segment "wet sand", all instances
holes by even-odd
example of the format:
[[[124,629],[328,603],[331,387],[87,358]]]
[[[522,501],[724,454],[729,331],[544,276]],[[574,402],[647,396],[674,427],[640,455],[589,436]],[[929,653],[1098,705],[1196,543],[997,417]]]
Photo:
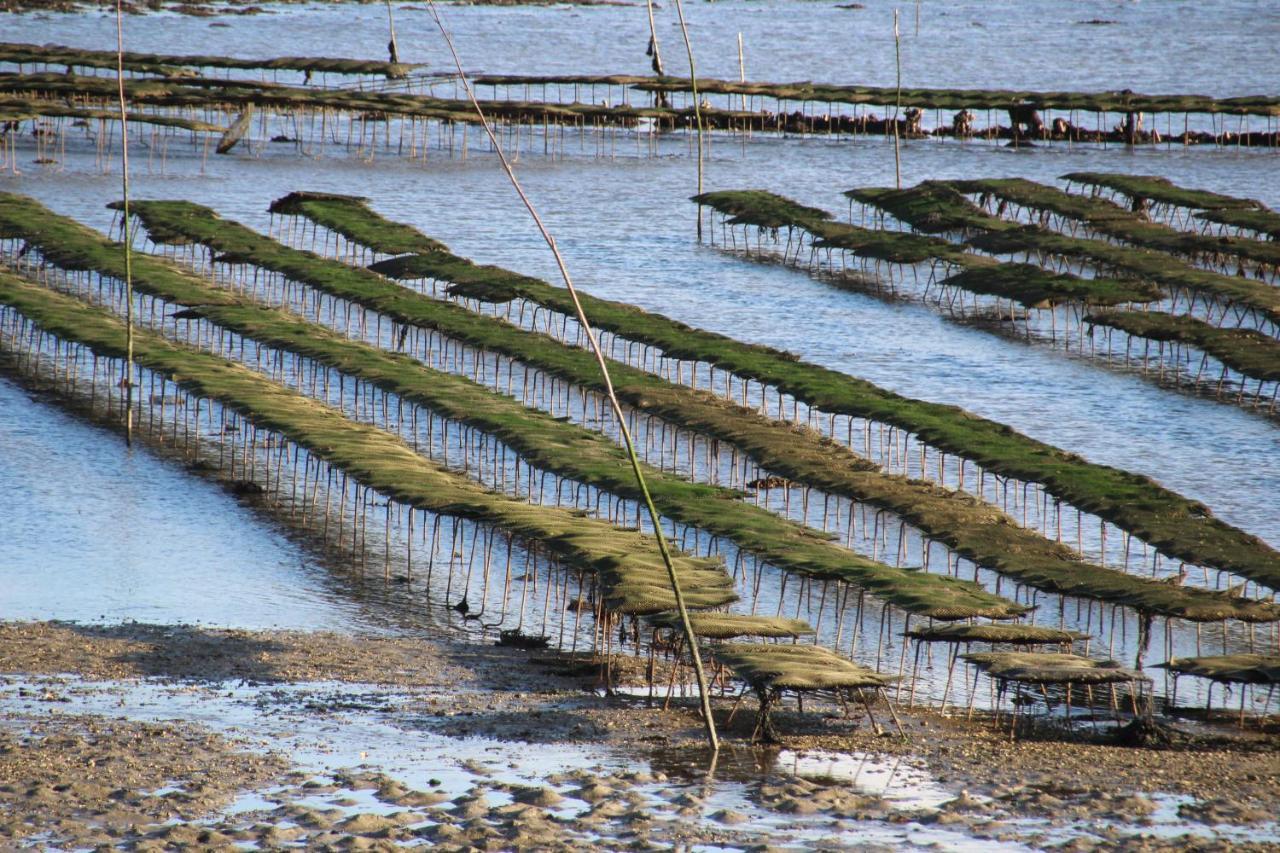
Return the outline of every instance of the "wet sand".
[[[818,702],[777,714],[786,755],[863,756],[886,766],[915,768],[932,794],[881,795],[854,784],[789,771],[777,752],[748,746],[753,714],[745,707],[724,727],[732,702],[717,700],[727,744],[710,776],[691,702],[664,712],[641,697],[600,695],[592,666],[547,653],[414,639],[144,625],[90,626],[56,623],[0,623],[3,712],[0,727],[0,840],[57,846],[296,845],[373,849],[408,843],[489,850],[516,847],[641,849],[696,843],[743,848],[799,844],[838,848],[870,843],[958,846],[958,838],[981,846],[1003,841],[1029,846],[1253,847],[1274,849],[1280,770],[1275,733],[1203,730],[1166,751],[1090,743],[1082,733],[1066,748],[1061,731],[1045,730],[1010,742],[1006,728],[918,709],[903,711],[906,741]],[[232,695],[253,700],[257,713],[289,721],[285,732],[349,728],[354,719],[373,718],[397,732],[425,731],[449,744],[454,775],[443,782],[370,758],[368,763],[306,766],[274,729],[250,726],[237,737],[203,724],[218,717],[217,702]],[[545,762],[514,776],[507,759],[538,750],[571,752],[585,747],[607,750],[623,759],[598,764]],[[176,719],[136,719],[137,692],[145,687],[184,696],[190,705],[149,700]],[[473,743],[499,743],[476,753]]]

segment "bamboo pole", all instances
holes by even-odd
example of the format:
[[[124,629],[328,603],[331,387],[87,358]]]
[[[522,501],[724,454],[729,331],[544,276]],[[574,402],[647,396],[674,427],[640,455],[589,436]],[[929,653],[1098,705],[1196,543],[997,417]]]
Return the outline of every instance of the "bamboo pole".
[[[389,58],[391,63],[399,63],[398,47],[397,43],[392,10],[391,0],[386,0],[386,5],[388,17],[390,39],[388,45]]]
[[[131,241],[129,199],[128,131],[123,72],[123,21],[122,0],[117,0],[116,7],[117,41],[117,76],[122,144],[123,239],[125,264],[126,358],[125,365],[126,418],[125,423],[127,447],[132,445],[133,421],[133,322],[131,263]]]
[[[651,58],[651,67],[658,76],[665,76],[657,35],[653,11],[653,0],[647,0],[647,9],[650,38],[647,53]],[[665,93],[659,92],[661,100],[665,105]],[[655,100],[655,106],[659,102]]]
[[[902,189],[901,173],[899,119],[901,104],[901,67],[899,17],[899,10],[895,9],[893,29],[895,44],[896,83],[896,98],[894,115],[892,125],[893,125],[896,189]]]
[[[601,346],[585,314],[565,262],[554,239],[522,187],[474,93],[462,66],[450,35],[438,13],[434,0],[427,0],[432,15],[450,51],[463,86],[498,157],[507,176],[555,258],[560,273],[574,304],[577,319],[587,338],[600,369],[612,410],[625,443],[629,459],[651,521],[658,547],[667,571],[698,682],[702,711],[709,745],[714,752],[720,748],[711,710],[707,685],[694,631],[690,622],[679,582],[656,508],[649,492],[626,420],[615,392]]]
[[[688,58],[691,90],[693,99],[697,132],[697,194],[701,195],[703,191],[704,155],[704,126],[693,52],[683,12],[682,0],[676,0],[676,8]],[[697,236],[700,241],[702,234],[702,218],[699,210],[697,225]]]
[[[742,32],[738,32],[737,37],[739,76],[740,83],[746,83],[745,70],[744,47]],[[740,103],[741,109],[745,112],[747,109],[747,98],[745,92],[740,97]]]

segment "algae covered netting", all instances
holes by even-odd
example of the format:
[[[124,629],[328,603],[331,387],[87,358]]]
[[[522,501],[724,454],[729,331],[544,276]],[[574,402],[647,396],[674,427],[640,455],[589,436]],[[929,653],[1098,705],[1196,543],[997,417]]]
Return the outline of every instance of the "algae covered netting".
[[[1135,246],[1118,245],[1099,240],[1073,237],[1030,225],[987,232],[968,237],[967,244],[993,254],[1039,253],[1076,259],[1122,275],[1150,282],[1170,291],[1185,290],[1243,309],[1250,309],[1275,325],[1280,326],[1280,289],[1264,282],[1195,268],[1165,253]]]
[[[370,382],[444,416],[463,421],[498,438],[533,465],[636,501],[642,498],[623,450],[603,437],[523,405],[466,379],[435,371],[406,356],[392,354],[352,341],[297,318],[247,303],[157,259],[143,255],[134,257],[133,283],[136,290],[195,307],[189,310],[233,331],[313,359]],[[741,494],[720,487],[693,483],[646,466],[651,494],[663,515],[728,538],[781,568],[813,577],[852,583],[913,614],[938,619],[1018,616],[1027,609],[968,581],[886,565],[834,545],[824,535],[740,500]],[[28,201],[19,215],[0,194],[0,235],[11,226],[57,264],[122,277],[119,248],[87,228]],[[189,203],[134,201],[130,209],[166,240],[190,240],[183,232],[199,225],[236,242],[243,253],[250,242],[295,252]],[[329,261],[317,260],[323,268],[370,275]],[[512,330],[518,339],[539,339],[528,333]],[[580,369],[594,377],[594,368],[584,363]],[[648,612],[632,605],[626,612]],[[423,300],[428,305],[460,310]]]
[[[1004,264],[967,252],[964,247],[943,239],[909,232],[866,228],[828,221],[829,213],[805,207],[765,190],[715,191],[695,196],[692,200],[730,217],[729,223],[755,225],[768,228],[799,228],[814,235],[814,247],[844,250],[863,257],[900,264],[915,264],[937,259],[962,270],[942,281],[944,285],[1013,301],[1029,308],[1046,308],[1062,302],[1102,306],[1151,301],[1160,297],[1160,290],[1146,283],[1097,278],[1085,279],[1070,274],[1056,274],[1027,264]],[[888,210],[908,222],[921,224],[921,231],[965,231],[998,223],[958,194],[941,184],[930,184],[926,190],[853,190],[847,195]]]
[[[1277,577],[1277,554],[1260,540],[1214,519],[1206,507],[1170,492],[1148,478],[1091,463],[954,407],[903,398],[860,379],[799,361],[794,355],[701,330],[630,305],[579,294],[592,325],[660,348],[671,357],[702,361],[773,386],[828,412],[867,417],[917,432],[924,440],[949,452],[960,452],[997,473],[1043,484],[1052,492],[1189,562],[1249,567],[1240,574]],[[889,509],[974,562],[1044,590],[1123,604],[1153,613],[1203,621],[1233,618],[1266,621],[1276,619],[1276,607],[1148,580],[1085,562],[1065,547],[1018,526],[1007,515],[971,497],[920,482],[857,468],[828,441],[815,441],[812,432],[783,430],[761,418],[622,364],[612,366],[620,395],[628,404],[740,446],[764,467],[792,479]],[[515,330],[469,337],[485,318],[448,312],[452,305],[420,298],[401,320],[440,328],[444,318],[458,319],[448,332],[492,351],[506,352],[587,387],[597,388],[596,369],[589,356]],[[521,297],[569,315],[574,310],[566,290],[494,267],[481,267],[445,252],[380,262],[373,267],[409,278],[466,274],[468,296],[478,299],[491,281],[498,301]],[[207,214],[191,221],[215,233]],[[408,306],[411,294],[395,307]]]
[[[1056,274],[1030,264],[1005,263],[991,266],[966,269],[943,280],[943,284],[976,293],[996,296],[1015,301],[1027,307],[1048,308],[1063,302],[1105,306],[1156,301],[1161,297],[1160,290],[1144,282],[1098,279],[1083,279],[1069,275]]]
[[[377,252],[395,255],[447,251],[447,246],[440,241],[426,236],[414,228],[380,218],[365,215],[368,200],[360,197],[325,193],[297,191],[273,201],[268,212],[279,215],[304,217],[355,242],[372,248]]]
[[[1155,665],[1180,675],[1193,675],[1221,682],[1280,685],[1280,656],[1255,654],[1234,654],[1230,655],[1177,658]]]
[[[669,584],[664,564],[651,537],[585,517],[570,510],[532,505],[488,490],[421,457],[399,439],[379,429],[350,421],[334,409],[283,388],[248,369],[211,355],[171,344],[149,332],[134,332],[134,363],[167,376],[189,393],[211,399],[304,448],[379,493],[416,508],[489,524],[527,542],[534,542],[567,564],[598,573],[607,605],[622,612],[659,612],[676,606]],[[0,302],[11,306],[49,334],[87,346],[99,355],[121,358],[125,355],[125,328],[120,321],[71,298],[26,283],[10,275],[0,273]],[[690,608],[720,607],[735,600],[734,585],[720,561],[677,555],[674,562]]]
[[[1101,661],[1068,653],[1014,652],[977,652],[963,654],[962,658],[997,680],[1034,684],[1107,684],[1148,680],[1141,673],[1125,668],[1116,661]]]
[[[809,82],[778,83],[750,82],[697,78],[697,90],[705,94],[761,96],[783,100],[854,104],[887,105],[933,109],[1005,110],[1022,107],[1069,111],[1183,113],[1218,113],[1267,116],[1280,115],[1280,96],[1258,95],[1229,98],[1215,98],[1192,94],[1148,95],[1127,91],[1085,92],[1047,92],[1043,91],[907,88],[820,84]],[[688,78],[663,77],[633,85],[645,91],[690,92],[693,86]],[[555,77],[527,78],[482,78],[477,83],[501,80],[508,82],[559,82]]]
[[[127,101],[136,109],[147,107],[162,110],[216,109],[240,112],[249,107],[296,116],[346,113],[361,121],[382,121],[391,116],[477,125],[480,121],[470,101],[403,92],[345,88],[323,88],[292,86],[241,79],[178,77],[174,78],[129,78],[124,81]],[[664,109],[588,104],[545,104],[534,102],[480,102],[489,120],[535,124],[567,124],[580,126],[597,122],[611,125],[634,126],[640,118],[661,118],[670,122],[687,115],[683,112]],[[117,81],[107,76],[70,76],[63,74],[42,73],[20,75],[0,73],[0,92],[31,98],[68,99],[104,107],[118,99]]]
[[[932,625],[907,631],[905,637],[926,642],[972,643],[979,642],[994,644],[1029,645],[1063,645],[1090,638],[1089,634],[1079,632],[1032,625],[1002,625],[957,623],[942,625]]]
[[[1088,186],[1109,188],[1134,199],[1143,199],[1167,205],[1207,210],[1238,209],[1265,209],[1261,202],[1203,190],[1180,187],[1163,177],[1117,173],[1080,171],[1062,175],[1063,180]]]
[[[1142,213],[1127,209],[1101,197],[1070,193],[1022,178],[951,180],[947,184],[962,193],[1001,200],[998,209],[1004,209],[1004,202],[1011,202],[1031,210],[1050,213],[1085,223],[1092,231],[1144,248],[1201,259],[1228,259],[1246,260],[1269,267],[1280,265],[1280,245],[1240,237],[1212,236],[1178,230],[1164,223],[1153,221]],[[1270,213],[1268,211],[1232,209],[1233,213]]]
[[[1230,304],[1252,309],[1280,326],[1280,289],[1264,282],[1198,269],[1164,252],[1136,246],[1117,245],[1100,240],[1073,237],[1032,225],[1024,225],[987,214],[948,181],[928,181],[904,190],[881,188],[856,188],[844,194],[860,202],[885,210],[901,221],[924,233],[959,233],[968,245],[993,254],[1042,253],[1080,259],[1121,275],[1145,281],[1167,289],[1184,289],[1221,299]]]
[[[68,69],[79,68],[116,69],[119,60],[126,71],[162,75],[180,75],[184,69],[209,68],[248,70],[285,70],[354,75],[372,75],[398,79],[420,65],[341,58],[309,57],[278,57],[262,59],[249,59],[212,55],[176,55],[130,52],[102,51],[56,45],[41,45],[18,43],[0,43],[0,63],[65,65]]]
[[[719,640],[741,637],[796,638],[815,634],[814,629],[802,620],[786,618],[713,612],[701,612],[690,615],[689,620],[695,634],[700,637]],[[683,630],[679,614],[673,611],[649,616],[648,621],[656,627],[674,631]]]
[[[763,228],[776,229],[797,227],[811,230],[832,219],[831,214],[820,209],[802,205],[784,197],[764,190],[724,190],[698,194],[692,197],[693,202],[711,207],[729,218],[731,224],[748,224]]]
[[[0,98],[0,121],[17,121],[44,118],[66,118],[84,120],[119,120],[119,110],[93,109],[72,106],[63,101],[50,101],[39,99],[15,98]],[[226,131],[223,126],[195,119],[138,112],[126,112],[128,123],[151,125],[189,130],[194,132],[221,133]]]
[[[896,679],[892,676],[877,673],[871,669],[848,660],[820,646],[789,644],[718,644],[710,649],[713,658],[733,671],[737,676],[757,690],[799,690],[803,691],[865,688],[879,688],[892,684]]]
[[[1016,226],[997,217],[991,216],[971,202],[961,193],[943,181],[925,181],[913,187],[902,189],[874,187],[864,187],[847,190],[843,195],[857,202],[883,210],[921,233],[935,234],[998,230]]]
[[[1280,619],[1280,610],[1271,605],[1188,587],[1177,587],[1087,563],[1065,547],[1018,526],[1000,511],[973,498],[925,483],[858,468],[856,457],[833,443],[623,365],[614,365],[619,396],[630,405],[741,446],[790,478],[811,480],[820,488],[886,507],[975,562],[1042,590],[1103,600],[1157,614],[1201,621],[1237,618],[1254,622]],[[261,245],[262,260],[293,254],[295,273],[332,294],[369,304],[400,322],[440,330],[490,352],[501,352],[598,391],[598,369],[589,353],[406,291],[370,274],[283,247],[273,241],[217,217],[211,210],[194,217],[190,203],[142,203],[140,209],[153,223],[162,218],[169,234],[183,227],[220,247]],[[1024,608],[970,583],[948,581],[929,573],[889,567],[831,547],[811,534],[799,535],[766,513],[750,519],[730,508],[734,501],[672,499],[669,512],[690,512],[691,523],[706,528],[733,527],[733,538],[784,566],[813,576],[850,582],[911,612],[938,618],[1016,615]],[[122,254],[103,238],[23,197],[0,195],[0,235],[26,239],[60,265],[123,277]],[[197,305],[218,301],[194,278],[140,256],[135,274],[135,287],[155,287],[172,300]],[[582,476],[604,477],[610,468],[583,462]],[[540,457],[563,466],[572,454],[557,451]]]
[[[1271,210],[1222,209],[1203,211],[1195,214],[1196,218],[1206,222],[1233,227],[1256,232],[1273,240],[1280,240],[1280,213]]]
[[[1107,311],[1091,313],[1084,318],[1087,323],[1121,330],[1128,334],[1153,340],[1178,342],[1194,346],[1247,377],[1267,381],[1280,381],[1280,341],[1257,330],[1240,328],[1221,328],[1189,316],[1137,311]]]

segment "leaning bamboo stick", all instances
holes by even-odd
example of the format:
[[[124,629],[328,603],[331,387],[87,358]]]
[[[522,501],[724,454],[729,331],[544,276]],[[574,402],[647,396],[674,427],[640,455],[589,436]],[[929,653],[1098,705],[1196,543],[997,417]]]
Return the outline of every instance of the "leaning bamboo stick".
[[[126,350],[125,373],[126,410],[125,415],[126,445],[131,447],[133,431],[133,333],[132,272],[131,243],[129,203],[129,176],[127,112],[125,99],[124,78],[123,22],[122,0],[117,0],[116,7],[117,41],[117,80],[120,116],[122,149],[123,239],[125,266]]]
[[[896,189],[902,189],[901,170],[900,147],[899,113],[901,108],[901,91],[902,87],[900,45],[899,11],[895,8],[893,29],[895,44],[896,83],[896,96],[893,123],[893,128]]]
[[[648,489],[625,417],[613,387],[605,358],[593,328],[586,317],[566,264],[554,240],[520,183],[474,93],[448,31],[439,15],[434,0],[427,0],[431,13],[450,51],[463,86],[495,151],[506,174],[555,258],[560,273],[574,304],[577,318],[587,338],[599,366],[613,413],[624,441],[629,459],[653,527],[660,554],[667,570],[683,631],[688,644],[698,683],[703,717],[709,746],[717,752],[719,744],[710,705],[708,689],[695,634],[689,619],[679,581],[663,531],[660,518]]]
[[[704,125],[693,52],[684,15],[681,0],[676,0],[676,8],[689,62],[690,83],[695,115],[697,134],[697,192],[699,196],[703,193],[704,158]],[[702,219],[699,213],[697,224],[697,236],[701,240],[702,232]]]

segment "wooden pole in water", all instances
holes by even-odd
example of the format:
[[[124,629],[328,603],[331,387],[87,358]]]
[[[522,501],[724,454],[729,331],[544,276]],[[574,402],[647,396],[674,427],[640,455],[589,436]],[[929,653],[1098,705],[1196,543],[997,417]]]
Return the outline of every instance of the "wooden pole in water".
[[[125,301],[126,335],[125,387],[126,395],[126,445],[131,447],[133,426],[133,395],[132,391],[133,357],[133,311],[132,300],[130,218],[129,203],[129,181],[127,116],[123,76],[123,47],[122,0],[117,0],[116,7],[117,39],[117,78],[122,138],[123,239],[125,263]]]
[[[704,128],[701,103],[698,90],[694,57],[683,11],[682,0],[676,0],[677,13],[688,58],[691,90],[693,99],[697,132],[697,194],[701,195],[703,191],[704,153]],[[702,218],[699,211],[697,223],[697,236],[700,241],[702,234]]]
[[[893,30],[895,42],[896,86],[897,90],[894,115],[892,123],[893,127],[896,188],[900,190],[902,186],[901,175],[899,117],[901,102],[901,69],[900,46],[899,10],[895,9]]]
[[[651,56],[651,66],[656,75],[666,76],[660,54],[659,42],[657,37],[653,11],[653,0],[647,0],[647,10],[650,33],[650,41],[647,53]],[[659,91],[658,96],[659,100],[654,105],[665,104],[665,94]]]
[[[390,38],[388,45],[389,59],[391,63],[399,63],[398,48],[394,26],[391,0],[386,0],[386,6],[388,15],[389,31]]]
[[[739,74],[740,83],[746,83],[745,71],[744,50],[743,37],[741,31],[737,35]],[[741,109],[745,112],[747,109],[746,93],[741,93],[740,100]]]
[[[669,577],[675,602],[698,682],[702,711],[709,745],[714,752],[720,748],[711,710],[707,685],[694,631],[690,622],[676,571],[660,522],[660,518],[646,484],[629,428],[614,389],[603,352],[595,333],[584,312],[565,262],[554,239],[520,184],[489,122],[477,100],[454,47],[452,40],[439,15],[434,0],[428,0],[430,11],[450,51],[463,86],[497,155],[506,174],[555,258],[559,271],[574,304],[576,317],[587,338],[602,374],[607,395],[653,527],[653,533]]]

